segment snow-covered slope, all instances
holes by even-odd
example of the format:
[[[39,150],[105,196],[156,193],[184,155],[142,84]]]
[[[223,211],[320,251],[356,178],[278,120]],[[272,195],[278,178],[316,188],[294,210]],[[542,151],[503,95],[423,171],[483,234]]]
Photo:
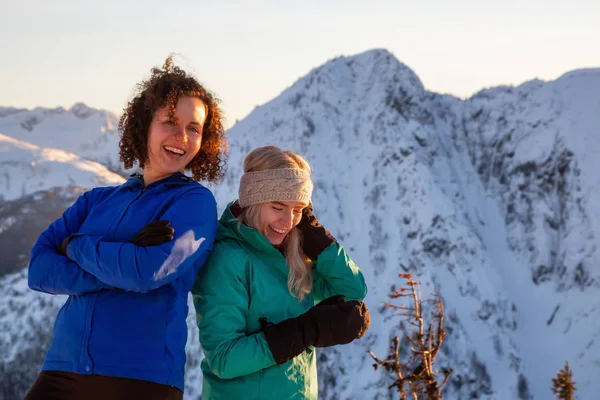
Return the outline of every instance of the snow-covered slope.
[[[38,107],[32,110],[0,107],[0,132],[13,138],[33,144],[43,148],[53,148],[75,153],[82,158],[99,162],[112,171],[127,174],[119,160],[118,152],[119,134],[117,130],[118,124],[118,117],[113,113],[106,111],[91,108],[82,103],[77,103],[67,110],[61,107],[51,109]]]
[[[600,336],[598,231],[600,190],[596,155],[600,149],[600,70],[572,71],[554,82],[530,81],[518,87],[487,88],[466,101],[426,91],[416,74],[385,50],[374,50],[355,56],[334,59],[310,72],[272,101],[260,107],[228,131],[230,143],[229,168],[224,183],[213,188],[221,209],[236,196],[243,155],[256,146],[271,144],[300,151],[313,166],[315,212],[325,226],[341,241],[365,274],[369,288],[368,302],[372,315],[372,328],[363,339],[347,346],[319,350],[321,399],[377,399],[398,398],[387,390],[394,378],[373,370],[367,349],[385,357],[392,336],[399,335],[400,318],[382,304],[390,292],[401,284],[397,273],[410,270],[422,284],[423,295],[438,291],[445,302],[447,338],[437,366],[456,369],[445,393],[447,399],[552,399],[551,379],[567,359],[573,368],[580,399],[594,399],[600,388],[596,378],[600,373]],[[200,390],[199,351],[191,314],[186,399],[198,398]],[[27,355],[27,326],[11,334]],[[9,321],[14,312],[7,309],[7,300],[0,300],[0,316]],[[22,287],[23,274],[10,275],[10,287]],[[28,296],[40,296],[23,289],[23,301],[29,304]]]
[[[515,305],[515,340],[519,345],[519,357],[536,398],[543,398],[550,376],[555,374],[562,361],[569,360],[575,371],[581,398],[593,398],[600,387],[594,378],[600,373],[599,365],[600,349],[598,342],[600,332],[599,311],[597,304],[599,281],[598,226],[600,188],[596,172],[600,164],[595,156],[600,148],[600,70],[583,70],[569,73],[554,82],[533,81],[515,88],[496,88],[480,92],[463,106],[460,120],[454,120],[451,129],[454,147],[468,154],[468,159],[478,172],[483,193],[499,207],[501,220],[492,217],[481,209],[482,199],[472,204],[470,209],[481,215],[488,228],[482,230],[492,257],[494,269],[506,274],[505,292]],[[498,238],[497,231],[503,225],[505,232]]]
[[[121,176],[109,171],[106,167],[96,162],[85,160],[74,154],[52,148],[41,148],[35,145],[18,140],[0,133],[0,200],[9,201],[37,191],[43,191],[55,187],[79,186],[89,188],[99,186],[121,184],[124,180]]]

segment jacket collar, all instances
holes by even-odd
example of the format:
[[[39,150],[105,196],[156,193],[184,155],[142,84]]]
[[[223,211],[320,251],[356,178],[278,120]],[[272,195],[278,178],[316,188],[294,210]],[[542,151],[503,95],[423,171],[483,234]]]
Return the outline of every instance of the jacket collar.
[[[267,258],[274,262],[268,264],[275,266],[286,278],[289,273],[289,269],[282,253],[267,240],[264,235],[249,227],[239,222],[235,217],[232,208],[235,211],[238,205],[236,200],[228,204],[219,221],[219,227],[216,240],[220,240],[228,238],[238,241],[242,246],[251,248],[256,254],[265,258],[263,261],[268,262]]]
[[[189,177],[180,172],[177,172],[173,174],[152,183],[146,187],[146,190],[159,186],[165,186],[169,187],[186,185],[194,181]],[[131,189],[144,187],[143,174],[139,173],[133,173],[123,186]]]

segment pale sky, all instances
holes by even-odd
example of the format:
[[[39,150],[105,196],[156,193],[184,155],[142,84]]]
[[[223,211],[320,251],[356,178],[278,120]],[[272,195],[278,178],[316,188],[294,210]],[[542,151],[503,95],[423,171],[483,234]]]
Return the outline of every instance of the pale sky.
[[[133,92],[136,82],[149,76],[150,68],[161,64],[170,52],[178,53],[180,66],[195,73],[199,80],[222,99],[229,125],[247,115],[254,107],[272,99],[312,69],[337,56],[357,54],[373,48],[385,48],[416,72],[427,89],[464,98],[485,87],[507,84],[519,84],[534,78],[552,80],[571,70],[600,66],[600,0],[474,1],[470,0],[434,1],[375,0],[233,1],[220,0],[202,1],[54,0],[0,0],[0,106],[26,107],[67,107],[81,101],[92,107],[106,109],[119,114]]]

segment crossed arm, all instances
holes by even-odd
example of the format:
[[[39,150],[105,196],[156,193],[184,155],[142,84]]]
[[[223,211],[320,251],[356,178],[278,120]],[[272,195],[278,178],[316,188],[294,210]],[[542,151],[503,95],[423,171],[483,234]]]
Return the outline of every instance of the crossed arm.
[[[53,223],[40,236],[32,250],[29,271],[29,287],[35,290],[52,294],[78,295],[108,289],[118,289],[139,292],[146,292],[167,284],[178,277],[197,262],[204,262],[210,251],[216,234],[217,219],[215,199],[208,190],[194,190],[178,199],[160,218],[170,220],[175,230],[172,240],[156,246],[143,247],[128,243],[106,241],[103,237],[81,234],[78,231],[88,215],[89,208],[93,201],[94,190],[83,195]],[[67,248],[66,256],[59,252],[60,243],[69,235],[73,236]]]

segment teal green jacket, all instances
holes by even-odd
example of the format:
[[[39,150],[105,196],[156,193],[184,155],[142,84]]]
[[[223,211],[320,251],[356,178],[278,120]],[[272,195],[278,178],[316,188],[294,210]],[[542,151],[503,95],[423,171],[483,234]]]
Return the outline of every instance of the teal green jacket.
[[[256,400],[261,399],[317,399],[318,394],[315,349],[311,348],[283,365],[276,365],[258,320],[263,317],[275,324],[304,313],[318,301],[341,293],[349,299],[363,300],[367,292],[363,274],[337,242],[333,244],[320,254],[313,270],[313,289],[301,302],[291,295],[287,287],[288,267],[284,256],[261,234],[235,220],[228,206],[220,219],[214,249],[201,270],[192,290],[201,344],[205,357],[201,363],[203,378],[202,399],[207,400],[234,399]]]

